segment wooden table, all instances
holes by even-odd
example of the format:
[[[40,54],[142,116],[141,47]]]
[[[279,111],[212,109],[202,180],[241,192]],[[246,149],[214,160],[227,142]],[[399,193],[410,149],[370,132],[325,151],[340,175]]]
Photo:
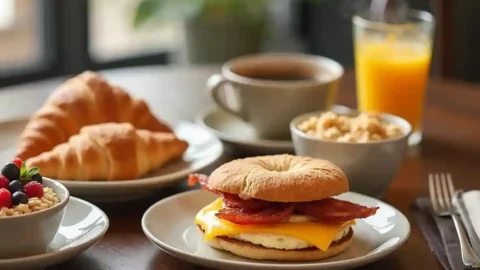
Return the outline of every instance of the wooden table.
[[[452,172],[456,187],[466,189],[480,189],[480,170],[477,166],[480,159],[480,87],[457,82],[432,80],[429,86],[425,116],[424,140],[420,146],[410,149],[401,169],[388,191],[385,200],[399,209],[406,215],[412,224],[412,231],[409,239],[400,249],[385,259],[361,269],[442,269],[430,251],[411,215],[410,206],[415,197],[427,195],[426,179],[429,172]],[[187,189],[184,183],[161,191],[157,196],[133,203],[100,205],[110,218],[110,229],[101,241],[82,255],[64,264],[49,268],[47,270],[83,270],[100,269],[104,270],[193,269],[204,269],[179,260],[168,255],[154,246],[143,234],[140,223],[143,212],[152,204],[162,198]],[[157,114],[172,122],[182,119],[193,120],[196,113],[212,103],[202,88],[207,77],[218,70],[217,66],[190,69],[166,67],[145,67],[143,68],[123,69],[105,72],[108,78],[120,85],[127,87],[130,92],[138,96],[146,98]],[[59,80],[52,80],[44,82],[13,87],[6,91],[0,91],[0,105],[2,112],[1,119],[24,117],[40,107],[43,101]],[[354,77],[352,73],[347,73],[340,92],[339,104],[355,107]]]

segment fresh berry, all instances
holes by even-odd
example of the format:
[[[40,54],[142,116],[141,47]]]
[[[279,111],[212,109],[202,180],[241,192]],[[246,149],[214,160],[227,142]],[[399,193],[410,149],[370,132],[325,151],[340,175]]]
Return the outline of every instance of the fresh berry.
[[[43,185],[35,181],[32,181],[25,185],[24,190],[24,191],[28,198],[36,197],[39,198],[43,197],[44,194]]]
[[[21,168],[23,161],[19,158],[15,158],[12,162],[16,165],[17,165],[18,168]]]
[[[2,175],[0,177],[0,188],[3,188],[8,189],[9,184],[10,182],[7,178]]]
[[[20,169],[15,163],[11,162],[7,164],[2,168],[1,173],[4,176],[9,180],[12,181],[18,179],[19,179],[20,173]]]
[[[31,178],[31,181],[35,181],[41,184],[43,184],[43,177],[38,173],[34,174]]]
[[[20,191],[14,192],[11,198],[12,205],[27,204],[28,202],[28,198],[26,194]]]
[[[8,186],[8,189],[12,194],[18,191],[23,191],[23,184],[18,180],[14,180],[13,182],[12,180]]]
[[[3,206],[4,207],[10,208],[12,203],[11,197],[11,193],[6,189],[5,188],[1,188],[0,191],[0,210]]]

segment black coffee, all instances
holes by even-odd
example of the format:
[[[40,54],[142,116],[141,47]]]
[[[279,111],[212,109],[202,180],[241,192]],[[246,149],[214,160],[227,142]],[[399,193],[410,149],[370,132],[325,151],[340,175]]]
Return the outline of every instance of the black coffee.
[[[318,80],[319,71],[315,66],[309,65],[302,63],[295,63],[297,62],[290,63],[262,62],[245,65],[240,65],[233,68],[232,71],[237,74],[246,77],[259,80],[278,81],[284,82]]]
[[[313,80],[314,78],[310,76],[293,74],[272,74],[268,75],[260,74],[249,74],[247,77],[254,79],[264,80],[279,81],[296,81],[309,80]]]

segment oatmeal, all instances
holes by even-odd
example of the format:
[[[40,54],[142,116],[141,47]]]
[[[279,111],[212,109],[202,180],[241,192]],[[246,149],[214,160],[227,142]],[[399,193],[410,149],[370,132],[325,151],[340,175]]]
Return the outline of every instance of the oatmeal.
[[[8,163],[1,169],[0,182],[0,217],[18,216],[21,215],[36,212],[47,209],[56,205],[60,201],[56,194],[51,188],[43,186],[43,178],[39,172],[39,168],[33,167],[28,169],[25,163],[20,158],[16,158]]]
[[[312,117],[298,125],[298,129],[299,129],[307,134],[318,138],[342,142],[354,142],[362,143],[387,139],[398,137],[404,134],[400,126],[382,121],[378,113],[363,113],[356,117],[351,117],[330,112],[326,112],[317,117]]]
[[[50,188],[46,187],[44,190],[44,196],[40,198],[34,197],[30,198],[27,204],[21,204],[17,205],[12,208],[3,207],[0,211],[0,217],[15,216],[30,213],[36,212],[50,208],[55,205],[57,205],[60,201],[54,191]]]

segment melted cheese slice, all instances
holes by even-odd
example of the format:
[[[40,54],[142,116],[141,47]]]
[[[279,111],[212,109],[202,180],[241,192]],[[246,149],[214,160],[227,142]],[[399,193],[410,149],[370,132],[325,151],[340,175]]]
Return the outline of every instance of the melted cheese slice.
[[[195,223],[201,227],[205,232],[204,240],[208,241],[218,236],[224,236],[235,235],[245,233],[266,233],[289,236],[307,242],[321,250],[326,251],[337,234],[343,227],[356,224],[354,220],[338,223],[311,222],[293,223],[283,223],[263,225],[241,225],[217,218],[215,214],[222,209],[222,199],[220,198],[203,208],[196,216]]]

